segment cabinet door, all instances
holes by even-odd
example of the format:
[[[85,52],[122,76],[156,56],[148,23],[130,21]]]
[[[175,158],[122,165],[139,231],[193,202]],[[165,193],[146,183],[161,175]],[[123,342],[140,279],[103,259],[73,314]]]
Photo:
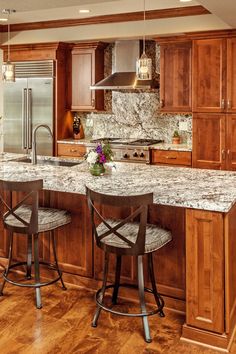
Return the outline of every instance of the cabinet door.
[[[227,40],[227,111],[230,112],[236,112],[236,38],[231,38]]]
[[[95,109],[95,95],[93,90],[90,90],[90,87],[94,81],[94,50],[89,50],[85,51],[81,51],[76,53],[77,54],[72,54],[72,109],[90,110]]]
[[[227,169],[230,170],[236,170],[236,116],[235,114],[233,115],[228,115],[226,116],[227,124],[227,141]]]
[[[90,86],[103,79],[104,77],[104,49],[106,45],[100,42],[94,43],[86,43],[78,44],[73,47],[72,54],[72,110],[85,111],[104,110],[104,90],[91,90]]]
[[[167,112],[167,111],[172,112],[172,111],[179,112],[187,112],[191,111],[191,43],[187,42],[185,43],[163,44],[161,45],[160,74],[160,88],[161,110]]]
[[[225,95],[225,84],[226,54],[226,44],[225,39],[205,39],[201,40],[194,40],[193,43],[193,112],[223,112],[226,106]]]
[[[193,167],[212,169],[225,169],[226,167],[225,158],[226,160],[225,139],[225,115],[221,114],[214,114],[207,113],[203,114],[193,114]]]

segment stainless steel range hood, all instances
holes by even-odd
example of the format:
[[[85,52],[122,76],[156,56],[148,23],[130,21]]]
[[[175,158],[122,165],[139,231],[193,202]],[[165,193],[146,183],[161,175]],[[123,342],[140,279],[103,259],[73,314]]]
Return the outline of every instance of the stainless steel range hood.
[[[136,80],[136,61],[140,56],[140,44],[139,40],[128,41],[124,40],[115,42],[114,52],[113,53],[112,74],[94,85],[90,87],[90,89],[97,90],[101,90],[130,89],[146,89],[155,88],[159,85],[153,80]]]

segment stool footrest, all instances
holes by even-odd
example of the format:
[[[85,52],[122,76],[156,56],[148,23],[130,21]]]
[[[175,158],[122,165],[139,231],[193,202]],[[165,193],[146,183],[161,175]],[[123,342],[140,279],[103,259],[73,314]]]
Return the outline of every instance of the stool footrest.
[[[114,310],[106,306],[101,302],[100,303],[99,297],[102,290],[102,288],[100,288],[96,293],[95,297],[96,303],[99,307],[108,312],[119,315],[123,316],[134,317],[139,317],[150,316],[158,313],[159,312],[160,314],[163,313],[162,310],[164,306],[164,301],[160,294],[157,294],[158,297],[160,302],[160,306],[158,306],[155,310],[143,312],[144,313],[126,313]],[[119,287],[123,287],[139,289],[137,285],[123,283],[119,285]],[[110,289],[115,287],[115,284],[112,284],[105,287],[105,290]],[[144,290],[147,292],[154,294],[153,290],[145,287]]]
[[[63,272],[59,271],[59,275],[55,278],[51,280],[46,282],[34,283],[26,284],[19,282],[11,280],[6,273],[6,269],[3,273],[3,278],[9,283],[16,286],[34,288],[39,288],[45,286],[50,285],[56,282],[62,278],[62,273]],[[40,261],[39,264],[42,264],[48,267],[49,269],[57,271],[56,267],[52,264],[48,262]],[[22,265],[27,265],[27,262],[18,262],[14,264],[12,264],[9,268],[9,270]],[[31,263],[34,264],[34,262]]]

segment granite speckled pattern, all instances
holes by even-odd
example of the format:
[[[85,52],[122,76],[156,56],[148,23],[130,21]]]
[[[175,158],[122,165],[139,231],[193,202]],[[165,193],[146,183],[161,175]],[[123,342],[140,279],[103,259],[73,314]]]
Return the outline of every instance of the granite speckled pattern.
[[[192,146],[188,144],[174,144],[161,143],[157,144],[151,145],[151,149],[154,150],[164,150],[181,151],[192,151]]]
[[[70,168],[64,167],[41,165],[36,166],[29,164],[17,162],[2,162],[0,165],[0,178],[8,180],[30,180],[41,177],[44,181],[44,188],[48,190],[66,192],[72,193],[85,194],[85,185],[87,184],[90,188],[103,193],[118,195],[132,195],[141,193],[154,192],[154,203],[164,205],[198,209],[222,212],[228,212],[236,201],[236,173],[227,171],[201,170],[202,169],[145,165],[141,164],[116,163],[112,173],[97,177],[92,176],[88,171],[88,166],[86,162]]]

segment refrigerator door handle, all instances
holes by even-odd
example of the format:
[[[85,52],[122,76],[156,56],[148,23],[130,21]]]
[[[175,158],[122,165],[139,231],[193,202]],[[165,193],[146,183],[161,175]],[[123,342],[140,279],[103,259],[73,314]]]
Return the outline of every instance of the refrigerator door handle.
[[[27,111],[28,115],[27,124],[27,135],[28,149],[32,149],[32,90],[30,87],[28,90]]]
[[[27,90],[25,87],[22,91],[22,147],[23,149],[27,149],[27,128],[26,124],[27,116]]]

